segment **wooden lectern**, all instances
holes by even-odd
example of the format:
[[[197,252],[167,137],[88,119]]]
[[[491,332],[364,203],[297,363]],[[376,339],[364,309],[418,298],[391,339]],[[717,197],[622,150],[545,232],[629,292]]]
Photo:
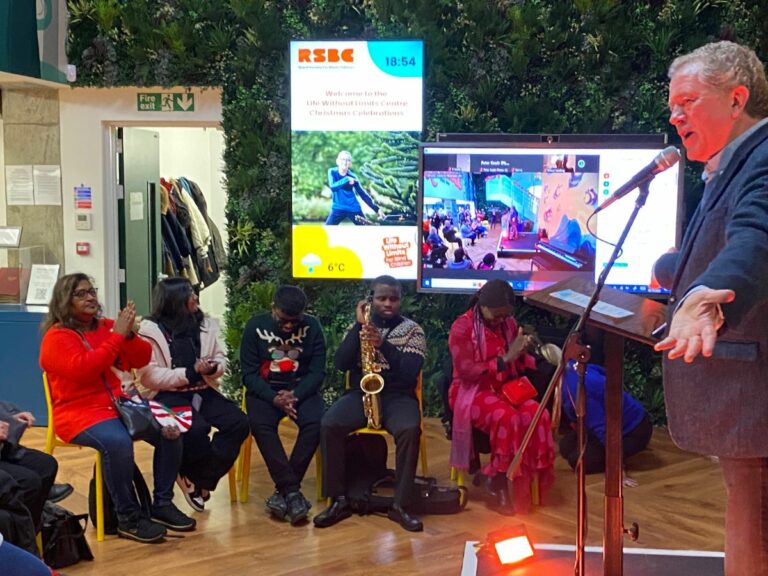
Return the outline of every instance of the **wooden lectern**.
[[[605,287],[601,291],[598,305],[593,309],[586,323],[605,332],[604,348],[606,379],[605,404],[606,420],[606,457],[603,562],[605,576],[623,576],[623,538],[625,531],[623,519],[622,452],[622,405],[624,340],[631,339],[651,346],[659,340],[651,334],[666,321],[666,306],[655,301]],[[581,315],[585,306],[573,302],[581,297],[585,301],[589,300],[596,286],[591,279],[569,278],[523,298],[527,303],[563,315]],[[569,291],[572,297],[567,301],[553,294]],[[604,309],[606,304],[621,310]],[[619,316],[627,311],[632,314],[624,316]]]

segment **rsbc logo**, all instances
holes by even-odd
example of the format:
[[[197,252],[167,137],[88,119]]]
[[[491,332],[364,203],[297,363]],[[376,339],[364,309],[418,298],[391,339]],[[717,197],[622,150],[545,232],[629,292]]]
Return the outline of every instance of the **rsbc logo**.
[[[354,63],[354,49],[350,48],[341,50],[334,48],[317,48],[313,49],[303,48],[298,50],[298,63],[336,63],[341,62],[350,63]]]

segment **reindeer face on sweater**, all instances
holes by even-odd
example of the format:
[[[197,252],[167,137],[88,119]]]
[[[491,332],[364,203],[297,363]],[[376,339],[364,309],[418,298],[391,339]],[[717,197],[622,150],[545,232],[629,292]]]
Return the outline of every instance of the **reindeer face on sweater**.
[[[305,326],[296,329],[288,338],[279,336],[274,332],[260,329],[256,330],[257,336],[266,343],[270,360],[263,361],[260,369],[261,377],[271,383],[290,382],[294,380],[300,365],[298,359],[303,351],[303,343],[309,327]]]

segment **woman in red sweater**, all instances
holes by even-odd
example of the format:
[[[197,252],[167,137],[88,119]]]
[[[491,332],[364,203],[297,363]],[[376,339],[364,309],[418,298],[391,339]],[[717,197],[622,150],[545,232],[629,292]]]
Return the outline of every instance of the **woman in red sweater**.
[[[155,447],[153,464],[154,482],[153,504],[150,518],[144,517],[134,492],[132,482],[134,463],[133,442],[117,413],[107,390],[108,385],[115,396],[121,394],[121,371],[144,367],[151,358],[151,345],[133,333],[133,328],[136,314],[133,302],[129,302],[115,321],[103,318],[96,291],[87,275],[79,273],[60,277],[54,288],[41,346],[40,364],[47,374],[51,392],[57,434],[65,441],[97,449],[102,454],[107,488],[113,500],[118,518],[118,536],[144,542],[153,542],[163,539],[167,528],[184,531],[194,529],[195,521],[182,513],[172,502],[173,486],[182,456],[182,442],[180,438],[172,440],[158,436],[151,442]]]

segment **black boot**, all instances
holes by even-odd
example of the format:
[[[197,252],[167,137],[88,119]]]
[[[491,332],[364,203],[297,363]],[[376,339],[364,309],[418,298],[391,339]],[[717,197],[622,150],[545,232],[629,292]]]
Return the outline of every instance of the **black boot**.
[[[313,518],[313,522],[316,527],[321,528],[329,527],[351,516],[352,510],[345,496],[334,497],[330,506]]]

